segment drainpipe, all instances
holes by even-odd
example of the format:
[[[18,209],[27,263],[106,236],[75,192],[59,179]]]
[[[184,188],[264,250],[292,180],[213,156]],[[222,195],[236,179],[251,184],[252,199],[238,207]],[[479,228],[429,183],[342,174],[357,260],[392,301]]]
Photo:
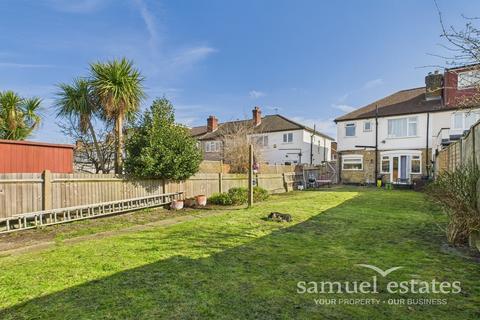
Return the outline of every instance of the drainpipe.
[[[429,169],[429,129],[430,115],[431,114],[427,113],[427,120],[426,139],[426,156],[425,164],[426,174],[428,178],[430,176]]]
[[[378,107],[376,104],[375,115],[375,171],[374,184],[378,183],[377,182],[378,176]]]

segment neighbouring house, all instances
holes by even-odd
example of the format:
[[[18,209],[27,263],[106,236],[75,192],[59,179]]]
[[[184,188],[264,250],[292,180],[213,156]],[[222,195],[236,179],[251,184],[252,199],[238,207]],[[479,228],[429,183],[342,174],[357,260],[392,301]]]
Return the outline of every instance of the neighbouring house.
[[[262,149],[262,160],[269,164],[319,164],[325,161],[331,161],[331,144],[335,140],[327,135],[278,114],[262,116],[261,111],[259,107],[255,107],[252,111],[252,119],[219,123],[215,116],[210,116],[207,120],[207,125],[198,127],[191,128],[191,133],[198,141],[205,160],[224,160],[224,149],[223,147],[225,135],[242,127],[249,127],[248,137]]]
[[[430,73],[425,77],[425,87],[402,90],[335,119],[337,126],[337,148],[341,181],[345,183],[374,183],[376,174],[386,182],[402,184],[411,184],[416,179],[431,176],[435,165],[435,156],[441,148],[458,139],[479,119],[479,105],[474,103],[467,106],[465,102],[479,100],[471,98],[478,94],[477,89],[480,78],[480,69],[478,65],[446,69],[443,74],[438,72]]]
[[[46,170],[56,173],[73,173],[73,145],[44,143],[28,141],[4,140],[0,140],[0,173],[40,173]]]

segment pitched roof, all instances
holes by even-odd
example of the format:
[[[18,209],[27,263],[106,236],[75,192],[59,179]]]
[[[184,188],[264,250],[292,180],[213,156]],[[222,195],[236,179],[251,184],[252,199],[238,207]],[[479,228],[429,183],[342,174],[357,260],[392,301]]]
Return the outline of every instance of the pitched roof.
[[[253,133],[264,133],[284,131],[299,130],[303,129],[313,133],[314,130],[308,127],[287,118],[281,115],[267,115],[262,118],[261,124],[253,128]],[[218,129],[213,132],[207,132],[207,127],[205,126],[194,127],[190,129],[191,135],[200,140],[213,140],[235,129],[240,125],[248,125],[252,124],[252,118],[247,120],[242,120],[226,122],[218,124]],[[315,133],[328,139],[334,140],[333,138],[315,130]]]
[[[390,95],[335,119],[335,122],[371,118],[375,117],[375,110],[378,106],[378,116],[381,117],[389,116],[410,114],[430,112],[445,110],[446,107],[442,104],[441,100],[425,100],[425,94],[426,90],[425,87],[420,87],[399,91]]]

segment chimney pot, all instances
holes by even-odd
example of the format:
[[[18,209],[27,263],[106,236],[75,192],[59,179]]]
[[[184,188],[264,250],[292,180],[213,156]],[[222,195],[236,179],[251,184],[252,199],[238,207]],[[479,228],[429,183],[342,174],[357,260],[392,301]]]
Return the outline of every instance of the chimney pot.
[[[253,122],[254,126],[257,126],[261,124],[261,111],[259,107],[257,106],[252,110],[253,118]]]
[[[218,127],[218,120],[215,116],[211,115],[207,118],[207,132],[214,132]]]

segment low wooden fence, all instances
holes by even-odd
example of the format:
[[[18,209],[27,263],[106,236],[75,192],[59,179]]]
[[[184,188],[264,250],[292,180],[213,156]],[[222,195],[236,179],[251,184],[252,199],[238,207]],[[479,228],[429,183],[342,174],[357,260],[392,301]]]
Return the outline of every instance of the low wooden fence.
[[[248,187],[247,175],[218,173],[199,173],[182,182],[173,182],[162,180],[135,180],[119,177],[112,174],[57,174],[47,171],[42,174],[0,174],[0,219],[9,217],[18,214],[61,208],[79,206],[89,204],[106,202],[157,195],[165,193],[183,192],[185,197],[190,197],[201,194],[209,196],[214,193],[226,191],[234,187]],[[278,193],[292,190],[296,177],[295,173],[268,173],[256,175],[257,184],[272,193]]]

